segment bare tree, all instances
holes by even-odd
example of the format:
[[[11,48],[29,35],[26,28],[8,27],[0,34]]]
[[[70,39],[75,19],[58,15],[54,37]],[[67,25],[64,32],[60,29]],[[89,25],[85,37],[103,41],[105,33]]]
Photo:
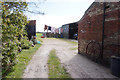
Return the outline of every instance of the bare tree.
[[[28,4],[28,6],[30,6],[34,8],[36,10],[32,10],[28,8],[27,10],[23,10],[32,14],[36,14],[45,15],[45,13],[40,11],[41,10],[37,10],[40,9],[40,5],[44,3],[46,0],[41,0],[43,1],[40,0],[38,0],[34,2],[27,2]]]

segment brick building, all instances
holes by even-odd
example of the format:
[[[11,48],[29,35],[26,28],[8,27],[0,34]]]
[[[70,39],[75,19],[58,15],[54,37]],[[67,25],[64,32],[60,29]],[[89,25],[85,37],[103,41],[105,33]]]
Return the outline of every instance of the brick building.
[[[78,52],[82,54],[86,54],[87,56],[92,57],[95,59],[99,59],[101,54],[102,54],[101,51],[102,51],[101,47],[103,35],[102,37],[103,32],[102,34],[103,28],[103,17],[104,3],[102,2],[93,2],[91,5],[86,11],[82,18],[79,20],[78,25]],[[120,2],[106,2],[105,18],[104,25],[104,49],[103,47],[104,51],[102,56],[102,60],[107,61],[108,63],[110,56],[115,55],[116,55],[120,54],[120,23]],[[92,41],[94,42],[91,42]]]

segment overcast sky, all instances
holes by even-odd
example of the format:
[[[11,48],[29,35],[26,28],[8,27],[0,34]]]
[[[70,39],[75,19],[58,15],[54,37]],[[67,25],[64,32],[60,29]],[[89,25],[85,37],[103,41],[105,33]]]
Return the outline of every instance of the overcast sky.
[[[29,6],[30,9],[33,10],[37,9],[38,10],[45,13],[45,15],[27,14],[29,15],[27,15],[30,20],[37,20],[36,25],[36,31],[37,31],[43,32],[44,30],[44,26],[45,24],[50,26],[52,27],[56,27],[56,28],[60,27],[65,24],[74,22],[79,21],[82,17],[84,13],[93,2],[95,0],[46,0],[45,2],[39,3],[41,2],[36,2],[39,7],[40,8],[36,8],[32,6]]]

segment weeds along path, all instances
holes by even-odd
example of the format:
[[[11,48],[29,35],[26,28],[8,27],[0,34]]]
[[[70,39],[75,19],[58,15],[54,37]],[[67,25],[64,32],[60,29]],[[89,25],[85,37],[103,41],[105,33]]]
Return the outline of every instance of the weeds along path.
[[[71,44],[68,40],[68,42],[63,40],[55,39],[43,39],[43,43],[42,45],[36,53],[32,58],[29,64],[24,72],[23,77],[24,78],[48,78],[48,66],[47,61],[48,63],[48,58],[50,51],[54,49],[56,50],[56,54],[59,59],[60,59],[61,65],[62,65],[66,68],[67,72],[68,73],[69,73],[72,78],[115,78],[115,77],[111,75],[109,69],[106,68],[93,62],[90,60],[82,56],[77,54],[77,45],[75,45]]]
[[[36,53],[32,58],[29,64],[25,70],[23,76],[23,78],[48,78],[48,70],[47,63],[49,52],[52,50],[53,46],[51,44],[51,40],[43,39],[43,43],[41,47],[40,47]]]
[[[50,79],[51,78],[71,78],[70,75],[67,73],[65,68],[63,67],[65,66],[62,66],[60,61],[58,57],[56,55],[56,50],[54,49],[52,50],[51,51],[49,55],[48,61],[49,75],[48,73]],[[73,79],[71,79],[71,80],[72,80]]]
[[[26,68],[23,75],[23,78],[48,78],[48,72],[49,74],[48,69],[48,63],[47,65],[49,54],[51,50],[56,48],[58,51],[59,47],[63,49],[65,49],[66,46],[65,45],[70,44],[66,42],[58,39],[44,39],[41,41],[43,41],[42,45],[35,54],[32,58],[30,62],[29,63],[29,64]],[[69,46],[70,45],[67,46],[68,48]]]

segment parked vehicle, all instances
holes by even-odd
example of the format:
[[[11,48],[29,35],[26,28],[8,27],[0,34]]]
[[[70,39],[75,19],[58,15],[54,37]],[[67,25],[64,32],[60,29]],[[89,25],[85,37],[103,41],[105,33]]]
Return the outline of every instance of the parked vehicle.
[[[74,39],[78,40],[76,39],[78,39],[78,34],[76,32],[74,35]]]

